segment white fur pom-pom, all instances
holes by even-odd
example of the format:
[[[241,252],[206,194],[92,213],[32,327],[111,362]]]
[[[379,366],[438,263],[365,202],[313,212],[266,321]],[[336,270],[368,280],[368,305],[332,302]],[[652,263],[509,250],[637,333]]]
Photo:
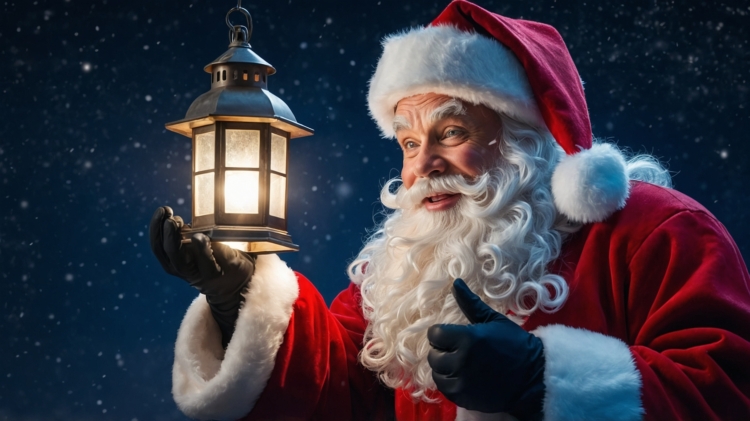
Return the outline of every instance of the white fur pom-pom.
[[[606,143],[594,143],[590,149],[581,151],[573,155],[567,155],[563,156],[552,176],[552,190],[555,204],[559,211],[573,221],[583,223],[600,222],[624,206],[629,194],[629,184],[626,169],[626,161],[622,154],[616,147]]]

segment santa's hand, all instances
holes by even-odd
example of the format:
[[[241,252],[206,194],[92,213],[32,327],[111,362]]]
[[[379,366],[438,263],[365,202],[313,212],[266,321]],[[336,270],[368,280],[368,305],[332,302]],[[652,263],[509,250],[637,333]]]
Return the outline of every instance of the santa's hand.
[[[243,300],[241,293],[248,285],[254,272],[256,256],[238,251],[219,243],[211,243],[208,237],[199,233],[193,235],[189,244],[183,244],[181,230],[184,224],[182,218],[173,214],[172,208],[165,206],[157,209],[152,218],[150,226],[150,240],[153,253],[165,271],[170,274],[182,278],[206,296],[213,315],[221,330],[223,343],[225,347],[232,335],[240,306]]]
[[[544,369],[543,345],[540,339],[524,330],[506,317],[492,309],[470,290],[463,280],[457,279],[453,286],[453,294],[459,306],[471,323],[467,326],[447,324],[430,326],[427,335],[432,348],[428,355],[428,361],[433,371],[432,375],[437,387],[442,394],[462,408],[489,413],[508,412],[521,419],[535,419],[541,416],[544,387],[543,379]]]

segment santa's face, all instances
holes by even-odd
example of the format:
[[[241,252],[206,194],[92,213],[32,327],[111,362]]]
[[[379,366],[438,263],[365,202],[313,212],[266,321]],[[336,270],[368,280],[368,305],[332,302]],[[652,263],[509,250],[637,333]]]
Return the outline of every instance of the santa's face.
[[[430,93],[413,96],[403,99],[397,104],[394,121],[394,129],[404,157],[401,175],[404,185],[408,190],[419,178],[428,178],[443,175],[461,175],[471,180],[486,171],[499,158],[499,148],[496,144],[502,129],[501,119],[496,113],[485,106],[467,104],[447,96]],[[427,211],[443,211],[453,207],[461,200],[461,195],[444,192],[436,192],[423,199],[422,204]]]
[[[405,389],[416,399],[426,399],[435,386],[427,357],[431,349],[426,333],[433,324],[468,324],[451,293],[451,283],[461,277],[481,299],[497,311],[520,323],[523,317],[538,310],[553,311],[561,307],[567,295],[567,285],[561,277],[547,272],[548,263],[558,257],[563,237],[556,227],[558,219],[550,188],[551,175],[562,152],[550,134],[502,115],[496,122],[491,111],[468,106],[446,97],[423,96],[402,101],[395,123],[404,154],[403,180],[391,179],[381,190],[381,203],[392,211],[367,242],[348,269],[353,281],[360,286],[363,314],[368,323],[360,359],[363,366],[376,372],[387,387]],[[424,197],[433,197],[438,191],[458,195],[457,202],[443,208],[441,201],[425,203]],[[494,144],[495,130],[500,131]]]

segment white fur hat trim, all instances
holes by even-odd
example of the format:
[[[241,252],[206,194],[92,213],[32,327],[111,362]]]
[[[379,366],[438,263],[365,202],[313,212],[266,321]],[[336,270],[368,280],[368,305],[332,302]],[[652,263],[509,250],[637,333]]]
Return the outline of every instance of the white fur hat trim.
[[[496,111],[510,116],[533,126],[547,128],[536,103],[523,67],[512,52],[495,40],[473,33],[465,32],[451,26],[428,26],[389,36],[383,42],[384,50],[370,83],[368,101],[370,113],[377,123],[384,138],[396,137],[392,125],[396,105],[401,99],[419,94],[434,93],[455,97],[473,104],[482,104]]]

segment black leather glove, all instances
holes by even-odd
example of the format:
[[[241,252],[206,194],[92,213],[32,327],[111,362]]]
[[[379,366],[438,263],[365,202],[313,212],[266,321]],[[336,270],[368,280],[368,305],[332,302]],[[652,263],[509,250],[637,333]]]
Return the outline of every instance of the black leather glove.
[[[453,285],[453,294],[460,308],[472,324],[466,326],[449,324],[433,325],[428,330],[427,336],[432,348],[428,355],[428,361],[433,371],[433,379],[441,393],[460,407],[488,413],[507,412],[522,420],[541,420],[544,391],[543,375],[545,362],[541,340],[491,308],[469,289],[462,279],[457,279]]]
[[[181,217],[174,215],[171,207],[163,206],[155,211],[150,224],[150,239],[152,251],[166,272],[183,279],[207,297],[212,314],[222,332],[222,346],[227,347],[233,333],[240,306],[244,299],[241,292],[247,288],[255,269],[256,256],[236,250],[219,243],[211,243],[208,237],[199,233],[193,235],[189,244],[182,244],[181,228],[185,225]]]

